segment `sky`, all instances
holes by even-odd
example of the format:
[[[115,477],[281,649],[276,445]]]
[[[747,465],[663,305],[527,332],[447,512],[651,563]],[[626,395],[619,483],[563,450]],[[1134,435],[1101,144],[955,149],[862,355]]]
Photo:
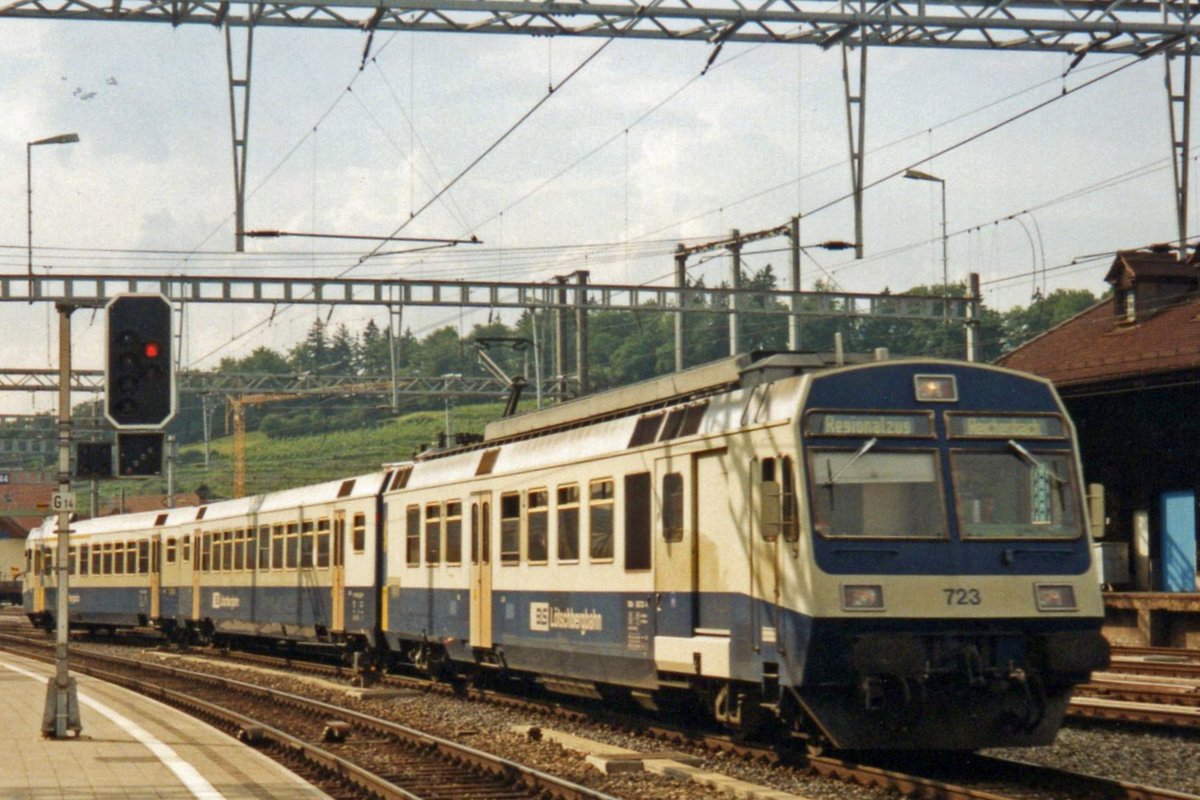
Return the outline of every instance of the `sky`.
[[[0,273],[25,274],[27,256],[25,142],[75,131],[80,143],[33,148],[32,161],[33,257],[36,271],[202,275],[237,274],[538,280],[587,268],[594,283],[668,283],[676,246],[782,225],[799,212],[804,244],[854,239],[840,52],[808,46],[727,44],[704,76],[711,46],[701,43],[616,40],[562,83],[604,40],[426,33],[379,33],[361,71],[365,35],[351,31],[259,30],[255,33],[249,118],[247,228],[369,236],[478,237],[484,244],[362,261],[370,242],[299,238],[247,240],[247,253],[233,252],[233,174],[223,33],[207,26],[0,19],[0,105],[7,113],[0,134]],[[865,174],[868,185],[914,164],[946,181],[950,281],[980,273],[986,303],[999,309],[1028,304],[1034,292],[1079,287],[1100,294],[1111,257],[1084,257],[1176,238],[1168,110],[1161,60],[1091,56],[1067,76],[1065,55],[874,48],[869,60]],[[822,279],[848,291],[875,292],[942,282],[940,186],[895,177],[872,186],[865,195],[865,259],[813,248],[804,262],[803,289]],[[261,346],[284,347],[300,338],[317,317],[358,332],[370,317],[386,326],[386,314],[366,307],[202,306],[184,311],[183,366],[203,369]],[[48,304],[0,304],[0,362],[9,368],[46,367],[55,348],[56,316]],[[79,369],[102,369],[103,317],[86,309],[73,315],[74,360]],[[420,337],[446,324],[468,333],[477,316],[445,309],[406,312],[404,324]],[[785,240],[747,247],[744,266],[786,274]],[[23,394],[0,398],[5,413],[46,412],[55,397]],[[728,277],[728,259],[694,259],[691,275],[713,285]],[[486,152],[436,203],[430,199]],[[542,100],[546,101],[502,141],[501,136]]]

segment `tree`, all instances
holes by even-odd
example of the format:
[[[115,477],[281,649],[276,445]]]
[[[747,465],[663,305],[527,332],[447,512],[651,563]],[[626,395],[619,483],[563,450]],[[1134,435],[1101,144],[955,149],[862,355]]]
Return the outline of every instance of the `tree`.
[[[326,324],[318,317],[311,325],[304,341],[294,346],[288,353],[288,360],[293,370],[297,372],[304,372],[317,373],[327,366],[329,362],[329,343]]]
[[[1003,352],[1007,352],[1094,305],[1099,299],[1089,291],[1081,289],[1058,289],[1045,297],[1038,297],[1027,307],[1016,306],[1005,313],[1000,341]]]
[[[242,358],[221,358],[217,371],[222,373],[243,374],[285,374],[291,372],[291,367],[285,357],[276,351],[265,346],[259,346],[248,355]]]

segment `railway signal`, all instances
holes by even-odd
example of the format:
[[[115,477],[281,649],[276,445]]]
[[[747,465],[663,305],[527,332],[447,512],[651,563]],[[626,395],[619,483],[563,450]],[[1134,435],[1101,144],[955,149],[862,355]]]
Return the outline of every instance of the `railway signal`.
[[[161,475],[164,450],[164,434],[160,432],[118,432],[117,437],[117,477],[140,477]]]
[[[171,305],[162,295],[150,295],[125,295],[114,298],[107,307],[107,348],[105,382],[106,392],[105,416],[118,429],[161,429],[175,414],[175,379],[172,356],[172,336]]]

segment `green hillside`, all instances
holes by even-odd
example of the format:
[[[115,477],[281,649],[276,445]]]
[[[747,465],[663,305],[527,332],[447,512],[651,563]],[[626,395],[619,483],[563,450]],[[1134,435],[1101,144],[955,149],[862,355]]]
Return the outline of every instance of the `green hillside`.
[[[372,471],[385,463],[408,460],[421,448],[434,442],[446,427],[445,412],[422,411],[383,421],[369,428],[323,432],[315,431],[310,435],[284,439],[270,438],[258,431],[246,434],[246,494],[255,494],[321,482]],[[233,493],[233,438],[228,436],[211,441],[209,467],[205,468],[203,442],[180,447],[176,470],[176,491],[182,492],[196,491],[211,499],[229,498]],[[503,404],[460,405],[452,410],[453,433],[482,433],[487,422],[499,418]],[[160,479],[122,480],[104,481],[101,486],[101,503],[123,491],[127,496],[166,493],[166,476]],[[79,491],[83,514],[88,513],[86,491]]]

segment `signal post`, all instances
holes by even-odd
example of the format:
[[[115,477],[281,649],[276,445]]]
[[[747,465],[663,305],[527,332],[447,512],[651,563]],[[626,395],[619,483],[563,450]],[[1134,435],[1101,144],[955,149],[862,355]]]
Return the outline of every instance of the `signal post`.
[[[117,430],[117,467],[119,476],[140,476],[162,474],[163,428],[176,413],[174,369],[172,360],[171,305],[164,296],[155,295],[121,295],[108,302],[105,383],[105,416]],[[69,547],[70,519],[75,506],[71,485],[71,346],[70,317],[76,306],[59,302],[59,331],[58,488],[51,505],[57,513],[56,594],[56,671],[48,686],[42,729],[45,737],[66,738],[71,730],[77,735],[82,731],[75,680],[69,675],[68,656],[70,551]]]
[[[56,670],[48,685],[42,728],[43,737],[65,738],[73,730],[77,736],[82,731],[75,680],[68,674],[69,563],[69,530],[71,513],[74,509],[74,499],[71,490],[71,421],[70,393],[71,351],[70,317],[75,307],[71,305],[58,304],[59,321],[58,488],[52,500],[53,510],[57,511],[57,552],[55,557],[56,581]]]

